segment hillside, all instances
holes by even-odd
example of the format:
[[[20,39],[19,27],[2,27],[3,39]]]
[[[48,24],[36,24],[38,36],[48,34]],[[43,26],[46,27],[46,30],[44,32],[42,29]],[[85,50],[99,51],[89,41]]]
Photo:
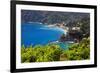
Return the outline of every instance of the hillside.
[[[89,13],[83,13],[69,12],[61,12],[47,11],[41,11],[27,10],[22,10],[21,13],[21,17],[22,23],[25,22],[38,22],[50,24],[60,23],[65,22],[67,24],[75,22],[80,21],[84,18],[89,18],[90,14],[89,16]]]

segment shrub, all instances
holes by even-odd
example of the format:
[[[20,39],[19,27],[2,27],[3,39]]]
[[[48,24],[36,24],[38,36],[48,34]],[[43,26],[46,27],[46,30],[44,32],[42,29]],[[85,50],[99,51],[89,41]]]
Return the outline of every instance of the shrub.
[[[33,47],[33,46],[26,47],[23,45],[21,49],[21,60],[22,64],[24,62],[45,62],[54,61],[58,61],[73,60],[79,60],[90,59],[90,39],[88,38],[83,38],[81,42],[76,44],[74,44],[70,47],[68,48],[70,49],[65,50],[61,49],[59,45],[52,44],[48,44],[43,46],[41,45],[37,45]]]

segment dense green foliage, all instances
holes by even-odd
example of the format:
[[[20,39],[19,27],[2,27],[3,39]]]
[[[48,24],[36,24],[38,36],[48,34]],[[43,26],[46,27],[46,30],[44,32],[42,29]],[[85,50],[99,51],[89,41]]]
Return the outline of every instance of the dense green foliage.
[[[55,61],[59,61],[60,57],[59,59],[60,55],[61,53],[62,55],[62,51],[58,45],[48,45],[44,46],[38,45],[34,47],[31,47],[33,46],[25,48],[23,45],[21,51],[21,56],[22,62],[42,62]]]
[[[65,12],[51,11],[53,12],[49,11],[42,11],[34,10],[36,11],[32,10],[21,10],[21,19],[22,23],[27,22],[38,22],[50,24],[60,23],[65,22],[67,24],[71,23],[69,22],[74,22],[79,21],[84,18],[88,18],[90,16],[89,13],[84,13],[70,12]]]
[[[80,26],[80,30],[83,35],[83,37],[89,37],[90,35],[90,18],[85,18],[83,19],[82,19],[80,23],[81,25]]]
[[[89,46],[90,42],[90,39],[88,37],[87,39],[85,38],[79,43],[77,43],[71,46],[68,50],[64,51],[64,55],[68,57],[66,57],[67,59],[68,60],[80,60],[89,59],[90,57],[90,44]]]
[[[80,60],[89,59],[90,57],[90,45],[89,47],[90,43],[90,39],[89,38],[85,38],[79,43],[74,44],[67,50],[65,50],[61,49],[59,45],[49,44],[44,46],[40,45],[37,45],[33,47],[34,46],[26,47],[23,45],[21,49],[21,60],[22,64],[24,62],[42,62],[57,61],[61,61],[65,60],[63,61],[68,60]]]

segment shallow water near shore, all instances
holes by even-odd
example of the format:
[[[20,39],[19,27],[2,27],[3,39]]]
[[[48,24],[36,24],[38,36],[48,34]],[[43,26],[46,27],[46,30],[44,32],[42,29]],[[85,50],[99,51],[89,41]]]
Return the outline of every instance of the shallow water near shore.
[[[63,29],[58,27],[52,27],[48,25],[36,22],[32,22],[34,23],[22,23],[21,28],[21,45],[28,46],[33,45],[31,46],[40,45],[45,45],[51,42],[58,41],[60,39],[61,35],[65,33]],[[67,43],[55,43],[57,44],[61,47],[65,49],[65,48],[69,48],[67,47],[71,44]]]

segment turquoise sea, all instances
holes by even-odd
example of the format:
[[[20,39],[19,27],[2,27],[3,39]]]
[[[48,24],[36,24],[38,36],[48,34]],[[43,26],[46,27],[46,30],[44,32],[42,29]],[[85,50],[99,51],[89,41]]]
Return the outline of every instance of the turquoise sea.
[[[63,29],[58,27],[48,25],[37,22],[31,22],[27,23],[22,23],[21,26],[21,45],[29,46],[32,45],[32,46],[39,45],[45,45],[52,42],[58,41],[60,39],[61,35],[65,33]],[[63,43],[59,42],[61,43],[55,43],[61,46],[60,47],[64,48],[68,48],[69,43],[68,45],[68,43]]]

